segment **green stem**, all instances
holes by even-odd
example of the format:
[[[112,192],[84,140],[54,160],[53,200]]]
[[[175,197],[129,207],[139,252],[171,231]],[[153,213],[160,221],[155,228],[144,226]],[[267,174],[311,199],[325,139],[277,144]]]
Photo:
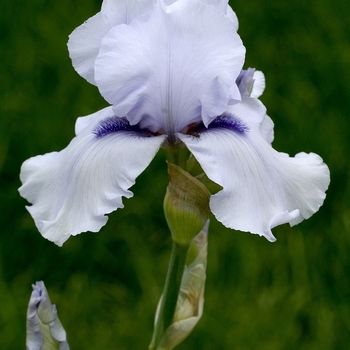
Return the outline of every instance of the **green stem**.
[[[165,144],[167,145],[163,146],[164,150],[165,150],[166,158],[168,162],[179,166],[184,169],[186,169],[187,160],[189,156],[189,153],[187,149],[184,145],[185,144]]]
[[[157,322],[156,322],[151,344],[148,350],[157,350],[160,342],[167,328],[171,325],[174,315],[181,283],[186,261],[187,252],[189,247],[173,243],[173,245],[170,259],[165,283],[160,307]]]

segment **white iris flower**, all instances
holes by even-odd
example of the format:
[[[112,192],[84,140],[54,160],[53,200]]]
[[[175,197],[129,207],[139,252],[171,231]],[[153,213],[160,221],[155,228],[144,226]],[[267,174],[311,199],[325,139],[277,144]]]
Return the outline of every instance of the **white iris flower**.
[[[104,0],[101,11],[71,33],[68,45],[73,64],[79,74],[96,86],[111,106],[85,117],[78,118],[76,125],[76,136],[64,150],[32,158],[23,163],[21,174],[22,186],[19,193],[32,204],[28,209],[43,236],[61,246],[69,237],[87,231],[98,232],[108,219],[106,214],[123,207],[122,197],[130,198],[133,194],[129,189],[155,156],[161,146],[183,143],[195,157],[210,180],[221,186],[221,190],[210,198],[210,208],[215,217],[227,227],[264,236],[270,241],[276,240],[270,229],[285,222],[294,225],[311,216],[322,205],[329,182],[329,170],[318,155],[301,153],[292,158],[271,148],[273,137],[273,124],[259,98],[265,86],[263,74],[252,69],[242,71],[245,55],[245,49],[237,33],[238,20],[226,0]]]

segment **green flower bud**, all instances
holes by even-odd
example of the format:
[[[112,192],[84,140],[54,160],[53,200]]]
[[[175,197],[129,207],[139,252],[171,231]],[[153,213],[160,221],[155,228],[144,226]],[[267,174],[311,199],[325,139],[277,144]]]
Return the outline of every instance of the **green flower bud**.
[[[196,178],[178,166],[170,163],[168,163],[169,184],[167,190],[164,201],[164,209],[167,222],[171,232],[173,241],[178,244],[188,246],[191,242],[193,238],[203,227],[210,216],[209,201],[211,194],[204,184]]]
[[[174,316],[172,324],[166,330],[156,350],[171,350],[180,343],[190,334],[202,315],[204,303],[204,291],[206,275],[207,255],[207,238],[208,222],[203,229],[192,241],[187,258],[187,264],[183,275]]]
[[[52,305],[47,291],[43,282],[37,282],[33,287],[33,291],[29,302],[27,314],[27,329],[26,350],[69,350],[69,346],[67,342],[66,333],[58,317],[55,305]]]

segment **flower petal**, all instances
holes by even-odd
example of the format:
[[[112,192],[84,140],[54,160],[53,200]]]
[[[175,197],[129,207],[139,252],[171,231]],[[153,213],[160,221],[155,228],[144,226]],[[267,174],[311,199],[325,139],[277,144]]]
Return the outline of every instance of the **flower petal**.
[[[239,25],[237,16],[228,3],[228,0],[199,0],[203,3],[207,5],[211,5],[217,7],[222,13],[226,14],[229,19],[232,23],[236,31],[238,30]],[[170,5],[173,3],[179,0],[165,0],[166,5]]]
[[[247,70],[242,70],[236,81],[242,96],[242,103],[239,103],[231,107],[231,112],[241,116],[249,123],[249,120],[254,123],[260,125],[260,130],[266,140],[271,144],[274,138],[274,124],[271,118],[267,115],[265,106],[257,99],[263,92],[265,88],[265,78],[263,73],[252,68],[248,68]]]
[[[116,115],[125,115],[132,125],[141,122],[141,126],[153,131],[164,130],[169,135],[202,118],[206,125],[214,118],[225,110],[229,99],[240,99],[240,94],[235,82],[243,64],[245,49],[232,23],[224,13],[215,7],[206,5],[196,0],[180,0],[169,6],[158,4],[146,15],[138,17],[127,26],[123,25],[112,28],[102,41],[102,46],[95,65],[95,79],[101,93],[107,101],[113,104]]]
[[[276,240],[271,231],[274,226],[289,222],[294,225],[309,217],[319,209],[325,199],[325,192],[329,184],[329,170],[318,155],[312,154],[299,153],[294,157],[290,157],[286,154],[275,151],[261,133],[259,117],[244,118],[244,103],[239,103],[232,109],[236,112],[233,116],[240,118],[243,122],[246,120],[247,131],[241,132],[223,128],[213,128],[203,132],[197,137],[178,134],[179,138],[183,141],[196,158],[209,178],[224,188],[211,197],[210,205],[213,215],[227,227],[258,234],[272,241]]]
[[[128,198],[132,196],[132,192],[128,190],[135,182],[136,177],[147,167],[164,140],[165,136],[147,137],[135,131],[129,131],[120,128],[120,131],[112,131],[108,118],[114,115],[110,106],[95,114],[92,120],[91,125],[85,127],[71,142],[64,150],[28,159],[22,166],[21,173],[21,178],[23,185],[19,190],[22,196],[34,205],[26,207],[33,217],[38,228],[44,237],[61,246],[71,235],[87,231],[97,232],[106,222],[108,218],[104,215],[122,207],[122,196]],[[94,130],[99,126],[97,122],[107,120],[106,124],[102,126],[111,132],[104,132],[99,129],[97,136]]]
[[[239,28],[239,24],[238,19],[236,14],[228,4],[227,8],[227,12],[226,13],[228,17],[233,24],[235,29],[236,29],[237,32]]]
[[[242,96],[242,102],[230,107],[229,112],[234,115],[239,117],[249,129],[258,129],[267,142],[271,144],[274,138],[274,124],[272,120],[266,113],[266,108],[260,100],[246,96]]]
[[[239,26],[238,23],[238,19],[235,13],[229,5],[228,2],[228,0],[202,0],[200,1],[208,5],[212,5],[215,6],[220,9],[223,13],[227,15],[227,16],[234,26],[235,30],[237,31]]]
[[[101,11],[89,19],[73,31],[69,37],[68,46],[73,65],[77,72],[89,82],[95,85],[94,72],[94,64],[100,48],[102,39],[112,27],[123,23],[128,24],[134,18],[141,14],[148,12],[152,7],[156,0],[103,0]]]
[[[263,90],[264,92],[266,86],[265,77],[262,71],[255,70],[253,77],[254,82],[253,85],[253,86],[250,97],[251,96],[253,98],[258,98],[263,94]]]
[[[274,124],[271,118],[267,115],[265,115],[265,119],[264,117],[262,124],[261,122],[261,127],[260,129],[263,136],[267,142],[271,144],[273,142],[274,138]]]
[[[246,70],[242,70],[239,75],[236,81],[239,89],[242,96],[249,96],[253,98],[259,98],[262,94],[265,88],[265,76],[261,71],[257,71],[253,68],[249,68]]]

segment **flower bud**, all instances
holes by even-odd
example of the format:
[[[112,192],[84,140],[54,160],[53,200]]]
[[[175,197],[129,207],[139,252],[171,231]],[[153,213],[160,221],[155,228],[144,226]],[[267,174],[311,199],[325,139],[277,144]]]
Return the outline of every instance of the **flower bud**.
[[[172,325],[171,324],[166,330],[156,350],[171,350],[180,343],[190,334],[202,315],[204,303],[204,291],[206,275],[207,253],[207,241],[208,221],[202,231],[194,238],[190,247],[187,259],[187,265],[184,272]],[[157,320],[158,315],[155,316]]]
[[[209,191],[203,183],[178,166],[170,163],[168,163],[169,184],[167,190],[164,201],[164,206],[165,216],[172,235],[173,240],[176,244],[189,246],[193,238],[203,227],[210,216],[209,201],[211,195]]]
[[[66,333],[57,315],[57,311],[55,305],[52,305],[44,283],[41,281],[33,285],[33,291],[30,298],[27,313],[27,329],[26,350],[69,350],[69,346],[66,337]]]

